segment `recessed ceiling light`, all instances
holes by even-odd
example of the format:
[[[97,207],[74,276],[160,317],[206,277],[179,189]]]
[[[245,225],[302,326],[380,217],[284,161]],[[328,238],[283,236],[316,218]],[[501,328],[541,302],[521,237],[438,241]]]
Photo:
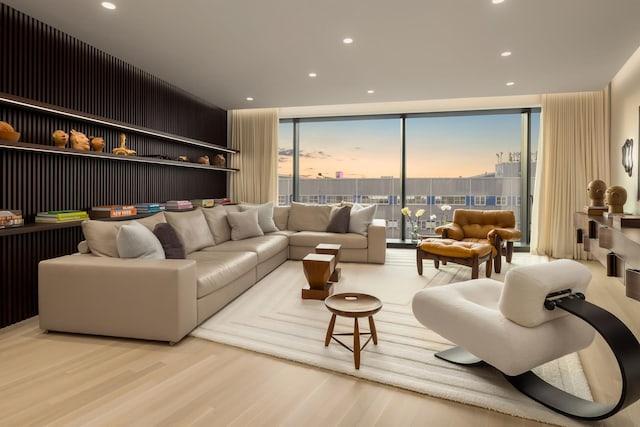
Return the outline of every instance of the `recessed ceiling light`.
[[[308,75],[308,76],[314,78],[312,77],[317,77],[317,73],[313,72],[310,72]]]
[[[116,5],[114,3],[108,2],[103,2],[101,3],[102,7],[103,7],[107,9],[112,10],[116,9]]]
[[[373,90],[368,90],[367,92],[368,94],[372,94],[376,92]]]
[[[492,3],[495,4],[499,4],[504,2],[504,0],[492,0]]]
[[[247,97],[246,100],[248,101],[252,101],[255,99],[252,97]]]
[[[511,56],[512,52],[509,51],[505,51],[501,53],[502,58],[503,57],[506,57]]]
[[[353,39],[348,37],[346,38],[344,38],[343,41],[344,44],[351,44],[353,43]]]
[[[511,81],[509,82],[508,83],[507,81],[506,86],[511,86],[515,85],[515,82]]]

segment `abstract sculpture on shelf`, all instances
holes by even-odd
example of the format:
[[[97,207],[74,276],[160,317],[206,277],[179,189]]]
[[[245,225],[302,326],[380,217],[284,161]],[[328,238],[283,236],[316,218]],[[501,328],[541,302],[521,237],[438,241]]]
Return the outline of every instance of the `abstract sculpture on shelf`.
[[[604,200],[605,192],[607,188],[606,184],[604,181],[596,179],[592,181],[588,184],[587,191],[589,199],[590,199],[589,206],[594,207],[601,207],[605,206]]]
[[[220,154],[218,154],[214,157],[213,164],[214,166],[221,167],[225,167],[226,163],[226,160],[224,156]]]
[[[101,137],[90,136],[90,143],[93,150],[97,152],[102,152],[104,147],[104,139]]]
[[[79,150],[88,151],[90,150],[89,140],[85,134],[72,129],[70,132],[71,133],[70,140],[72,148]]]
[[[120,146],[116,148],[113,149],[112,152],[117,155],[125,155],[129,156],[136,155],[136,151],[132,150],[126,148],[126,135],[122,132],[120,135]]]
[[[198,159],[198,163],[201,164],[208,165],[210,164],[210,160],[208,156],[204,155],[206,156],[202,156]]]
[[[608,206],[608,213],[623,213],[623,207],[627,200],[627,194],[626,189],[620,186],[612,186],[606,189],[605,196],[605,202]]]
[[[65,131],[61,130],[57,129],[59,130],[55,130],[52,134],[52,141],[54,142],[55,146],[63,148],[68,144],[69,140],[69,136]]]
[[[15,131],[13,127],[8,123],[0,120],[0,140],[5,140],[11,142],[17,142],[20,138],[20,133]]]

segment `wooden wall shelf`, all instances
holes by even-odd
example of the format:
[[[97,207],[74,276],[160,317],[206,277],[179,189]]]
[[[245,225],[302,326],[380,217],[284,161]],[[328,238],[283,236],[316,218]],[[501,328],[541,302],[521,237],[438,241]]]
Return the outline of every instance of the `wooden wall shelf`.
[[[240,169],[213,166],[196,163],[170,160],[152,157],[115,155],[111,153],[103,152],[77,150],[72,148],[63,148],[23,142],[18,142],[14,143],[6,141],[0,140],[0,149],[15,150],[37,152],[71,156],[84,156],[101,158],[106,160],[129,161],[144,163],[160,164],[172,166],[222,171],[229,172],[236,172]]]
[[[221,152],[234,154],[240,151],[219,145],[181,136],[144,128],[91,115],[70,110],[34,101],[4,93],[0,93],[0,103],[13,107],[20,108],[47,114],[81,121],[115,129],[153,137],[169,141],[183,143],[189,145],[201,147]]]

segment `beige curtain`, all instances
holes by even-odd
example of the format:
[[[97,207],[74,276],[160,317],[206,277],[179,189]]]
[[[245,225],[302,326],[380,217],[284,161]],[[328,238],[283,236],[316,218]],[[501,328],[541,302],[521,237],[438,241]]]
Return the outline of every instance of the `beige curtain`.
[[[609,89],[597,92],[543,95],[542,104],[541,126],[533,204],[532,223],[531,252],[535,254],[546,255],[556,258],[585,259],[582,247],[576,244],[575,231],[573,220],[574,213],[583,209],[588,203],[586,188],[591,180],[600,179],[608,183],[610,174],[609,147]]]
[[[238,203],[243,202],[258,204],[273,201],[277,205],[277,155],[279,118],[277,109],[253,109],[249,110],[231,110],[231,147],[237,149],[240,153],[231,156],[231,166],[240,170],[230,174],[230,194],[231,200]]]

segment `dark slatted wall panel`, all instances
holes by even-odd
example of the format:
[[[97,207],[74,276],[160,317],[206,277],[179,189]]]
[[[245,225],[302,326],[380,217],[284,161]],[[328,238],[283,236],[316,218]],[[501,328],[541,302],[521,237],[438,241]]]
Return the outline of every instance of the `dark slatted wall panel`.
[[[124,123],[226,146],[226,111],[210,105],[147,73],[0,3],[0,92]],[[97,204],[128,203],[226,196],[227,174],[219,171],[107,159],[91,156],[78,156],[0,149],[0,209],[20,209],[29,223],[39,211],[63,209],[84,209]],[[41,260],[74,252],[83,235],[79,227],[13,235],[0,235],[1,261],[0,282],[0,328],[37,314],[37,263]],[[10,123],[21,135],[20,141],[52,146],[50,134],[56,129],[81,131],[87,135],[103,136],[106,143],[104,150],[109,152],[119,145],[119,130],[21,109],[0,105],[0,120]],[[131,133],[127,135],[127,147],[137,151],[139,155],[186,156],[193,161],[204,154],[213,159],[215,151]]]

